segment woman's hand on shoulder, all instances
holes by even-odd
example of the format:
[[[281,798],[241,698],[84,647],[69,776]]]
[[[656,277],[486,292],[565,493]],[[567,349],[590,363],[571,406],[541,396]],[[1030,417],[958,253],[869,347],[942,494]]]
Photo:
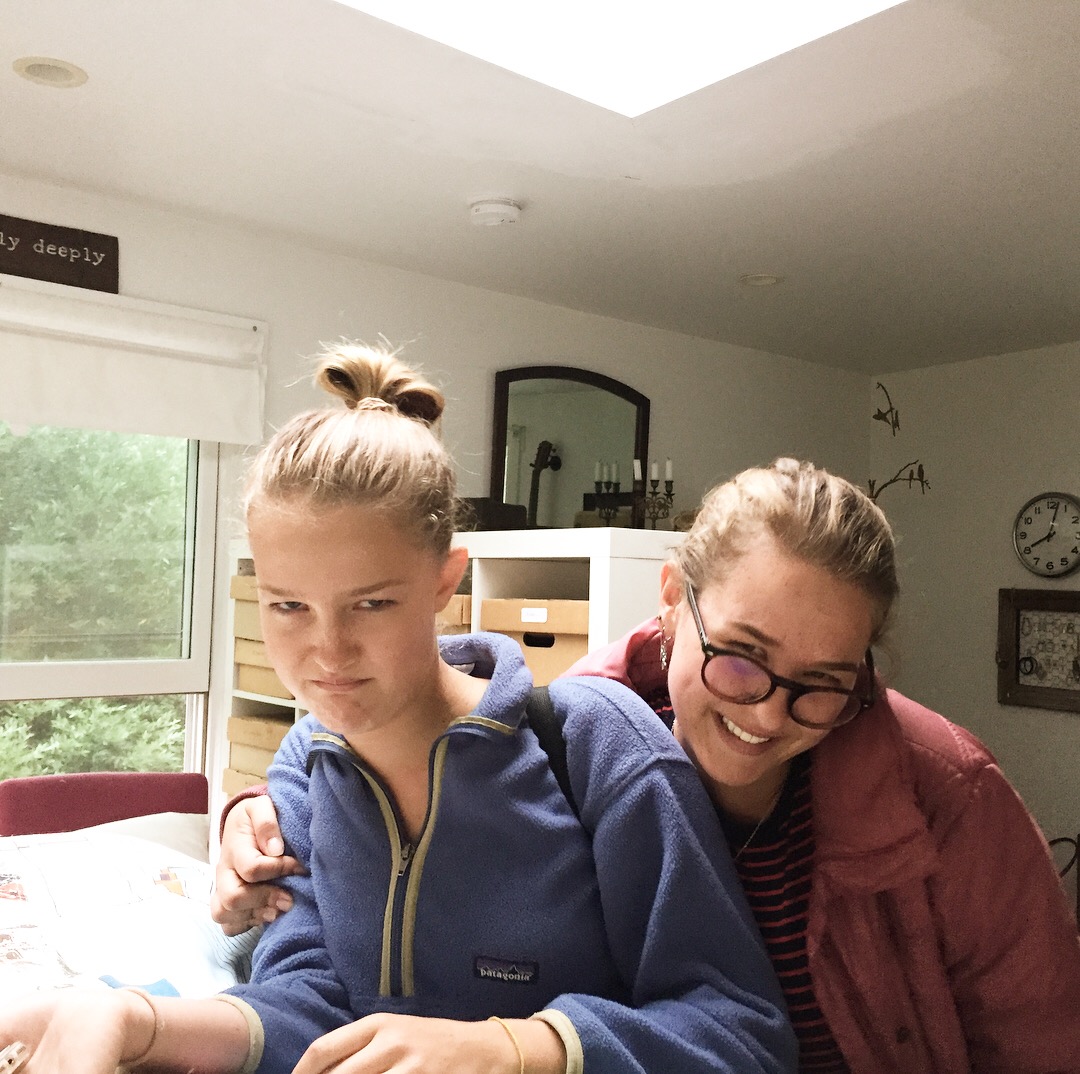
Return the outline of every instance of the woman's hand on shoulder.
[[[312,1043],[292,1074],[405,1074],[410,1071],[431,1074],[454,1070],[455,1074],[517,1074],[523,1069],[529,1074],[564,1074],[566,1059],[563,1043],[552,1027],[542,1020],[510,1020],[508,1029],[493,1020],[473,1022],[392,1014],[372,1014],[332,1032]]]
[[[284,845],[274,805],[269,795],[262,794],[236,802],[227,812],[222,835],[220,853],[216,864],[214,889],[211,901],[211,915],[227,935],[238,935],[257,925],[271,921],[292,906],[292,898],[285,890],[269,882],[285,876],[301,874],[305,871],[296,859],[284,854]]]

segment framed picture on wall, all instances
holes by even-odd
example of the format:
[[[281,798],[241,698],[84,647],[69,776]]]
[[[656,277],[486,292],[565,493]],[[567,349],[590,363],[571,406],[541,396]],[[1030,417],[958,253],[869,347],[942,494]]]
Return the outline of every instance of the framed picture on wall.
[[[999,589],[997,639],[998,701],[1004,704],[1080,712],[1080,592],[1074,590],[1018,589]]]

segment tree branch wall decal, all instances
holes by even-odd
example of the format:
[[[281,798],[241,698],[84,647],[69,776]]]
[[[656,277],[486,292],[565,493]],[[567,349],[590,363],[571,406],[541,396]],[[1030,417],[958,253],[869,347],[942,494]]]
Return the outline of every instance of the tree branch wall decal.
[[[885,489],[895,484],[906,483],[909,489],[916,484],[923,495],[931,487],[921,461],[916,458],[900,467],[892,477],[880,484],[873,478],[869,478],[867,484],[868,495],[875,503]],[[883,408],[879,406],[872,415],[872,420],[881,421],[889,426],[893,437],[897,435],[900,426],[899,411],[894,405],[886,388],[880,381],[875,385],[884,395],[887,406]]]

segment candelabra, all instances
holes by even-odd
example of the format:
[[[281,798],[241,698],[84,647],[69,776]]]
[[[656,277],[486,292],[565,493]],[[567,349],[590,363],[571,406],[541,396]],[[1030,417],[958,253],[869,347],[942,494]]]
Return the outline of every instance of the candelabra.
[[[605,526],[610,526],[617,514],[619,509],[618,498],[621,484],[617,481],[594,481],[596,511]]]
[[[642,490],[644,515],[649,521],[652,529],[656,529],[657,520],[668,518],[674,497],[674,482],[670,478],[664,481],[665,491],[659,492],[660,480],[654,478],[649,480],[650,491],[644,492],[644,482],[641,482]]]

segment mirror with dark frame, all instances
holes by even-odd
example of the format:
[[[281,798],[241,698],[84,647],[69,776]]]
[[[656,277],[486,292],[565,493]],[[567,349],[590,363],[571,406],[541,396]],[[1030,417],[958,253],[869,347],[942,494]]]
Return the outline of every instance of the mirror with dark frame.
[[[650,399],[622,382],[590,370],[554,365],[543,365],[496,371],[489,498],[493,506],[515,504],[525,506],[523,524],[530,528],[566,528],[584,524],[596,524],[594,493],[598,467],[606,467],[609,480],[619,479],[622,525],[630,510],[634,459],[647,465]]]

